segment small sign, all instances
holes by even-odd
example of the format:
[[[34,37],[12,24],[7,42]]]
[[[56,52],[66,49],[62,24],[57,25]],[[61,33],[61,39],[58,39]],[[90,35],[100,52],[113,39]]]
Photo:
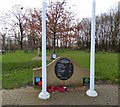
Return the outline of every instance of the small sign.
[[[69,59],[65,58],[61,58],[60,61],[59,59],[55,66],[55,73],[57,77],[61,80],[68,80],[73,74],[74,68],[72,63]]]
[[[35,85],[40,85],[37,83],[41,81],[42,83],[42,78],[40,77],[35,77]]]
[[[83,77],[83,86],[89,86],[90,84],[90,78],[89,77],[85,77],[84,79]]]
[[[57,58],[58,56],[58,55],[54,53],[52,54],[51,55],[51,59],[53,60]]]

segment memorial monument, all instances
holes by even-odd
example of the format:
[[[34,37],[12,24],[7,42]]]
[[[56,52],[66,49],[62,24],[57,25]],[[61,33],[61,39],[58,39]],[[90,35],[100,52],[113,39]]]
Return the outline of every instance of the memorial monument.
[[[83,78],[87,77],[88,79],[89,75],[89,71],[88,70],[81,67],[79,67],[81,66],[74,61],[72,60],[71,59],[58,57],[58,58],[54,60],[49,64],[47,66],[47,85],[50,86],[50,85],[55,86],[60,85],[62,82],[62,85],[67,86],[78,86],[83,85]],[[34,69],[33,76],[33,84],[34,86],[38,86],[39,85],[38,82],[42,80],[42,67],[40,68],[34,68],[33,71]]]
[[[42,13],[42,90],[39,95],[39,98],[45,100],[49,98],[50,98],[50,94],[46,91],[47,82],[49,77],[50,76],[46,77],[46,0],[43,0]],[[94,13],[96,13],[95,9],[96,5],[96,0],[92,0],[92,13],[91,28],[91,49],[90,64],[90,88],[86,93],[88,96],[95,97],[97,96],[97,92],[94,89],[94,83],[95,67],[95,28],[96,30],[95,26],[96,22],[95,24],[96,20],[95,22],[96,18],[96,14]],[[59,78],[61,78],[60,74],[58,77]],[[64,78],[65,79],[66,79],[65,75]],[[68,82],[70,80],[69,78]],[[74,72],[73,74],[75,74]],[[62,78],[63,80],[63,77]]]

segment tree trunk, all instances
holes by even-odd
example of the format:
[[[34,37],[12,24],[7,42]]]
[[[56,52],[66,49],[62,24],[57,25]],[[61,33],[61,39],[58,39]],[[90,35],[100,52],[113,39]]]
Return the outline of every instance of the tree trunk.
[[[56,38],[55,40],[56,33],[54,31],[54,36],[53,47],[53,53],[55,53],[55,44]]]
[[[21,47],[21,51],[23,48],[23,30],[21,22],[19,22],[20,31],[21,37],[20,45]]]
[[[22,51],[23,47],[23,44],[21,40],[20,44],[20,48]]]

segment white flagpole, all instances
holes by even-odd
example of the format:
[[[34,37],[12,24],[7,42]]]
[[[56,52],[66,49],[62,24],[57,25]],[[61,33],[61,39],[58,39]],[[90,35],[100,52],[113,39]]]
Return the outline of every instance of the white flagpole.
[[[90,89],[85,93],[89,96],[92,97],[96,97],[98,94],[97,93],[94,89],[94,83],[95,79],[94,81],[95,76],[94,78],[95,72],[95,31],[96,27],[95,29],[96,21],[96,0],[92,0],[92,15],[91,30],[91,50],[90,65]]]
[[[47,79],[46,74],[46,0],[43,0],[42,5],[42,90],[40,94],[39,93],[39,98],[45,100],[49,98],[50,98],[50,94],[46,91],[47,86],[46,79]]]

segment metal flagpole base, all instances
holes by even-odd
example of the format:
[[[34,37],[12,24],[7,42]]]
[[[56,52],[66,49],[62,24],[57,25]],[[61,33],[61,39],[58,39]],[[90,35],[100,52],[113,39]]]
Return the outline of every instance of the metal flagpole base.
[[[50,98],[50,94],[48,92],[44,93],[42,92],[39,94],[39,98],[45,100],[49,99]]]
[[[95,97],[98,96],[97,92],[94,90],[95,91],[89,90],[86,92],[87,95],[91,97]]]

